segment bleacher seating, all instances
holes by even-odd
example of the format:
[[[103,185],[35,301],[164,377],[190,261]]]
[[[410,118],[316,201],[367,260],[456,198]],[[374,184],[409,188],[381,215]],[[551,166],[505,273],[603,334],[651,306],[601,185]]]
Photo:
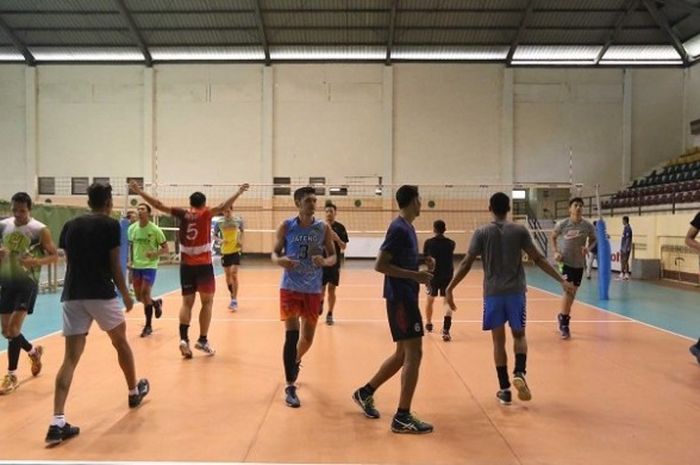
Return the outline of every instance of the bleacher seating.
[[[631,185],[611,196],[611,198],[602,202],[602,208],[609,209],[621,209],[648,206],[696,202],[700,202],[700,148],[696,147],[679,157],[668,162],[663,168],[654,170],[646,176],[635,179]]]

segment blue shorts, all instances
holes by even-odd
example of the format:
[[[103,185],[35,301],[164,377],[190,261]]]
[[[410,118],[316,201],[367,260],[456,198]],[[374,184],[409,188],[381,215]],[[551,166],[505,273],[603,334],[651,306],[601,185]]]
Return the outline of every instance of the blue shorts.
[[[512,330],[520,330],[524,329],[526,322],[526,295],[524,294],[516,294],[497,296],[488,296],[484,298],[483,326],[482,330],[490,330],[502,326],[508,322]]]
[[[156,269],[133,269],[132,272],[133,286],[138,289],[145,285],[152,287],[155,281],[156,277]]]

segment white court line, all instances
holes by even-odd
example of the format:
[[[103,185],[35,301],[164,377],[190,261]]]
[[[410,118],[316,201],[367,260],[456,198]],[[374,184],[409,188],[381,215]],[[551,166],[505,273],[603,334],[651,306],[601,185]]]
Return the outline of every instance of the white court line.
[[[347,297],[340,297],[339,295],[338,300],[343,302],[348,301],[375,301],[379,302],[385,300],[381,297],[363,297],[359,298]],[[246,302],[251,301],[267,301],[271,300],[274,301],[279,300],[279,295],[274,296],[266,296],[250,297],[238,300]],[[528,298],[527,302],[540,301],[560,302],[560,299],[556,298]],[[466,301],[474,301],[483,302],[483,297],[475,297],[473,298],[454,298],[455,302]],[[214,297],[214,301],[230,301],[230,297]]]
[[[695,341],[695,339],[648,323],[643,322],[627,316],[614,312],[580,300],[575,300],[574,302],[605,313],[613,315],[638,324],[669,334],[691,341]],[[528,285],[528,287],[554,296],[559,296],[561,295],[550,291],[533,286]],[[575,320],[577,323],[579,320]]]
[[[261,462],[185,462],[180,461],[176,462],[168,461],[73,461],[34,460],[11,460],[13,461],[0,460],[0,465],[88,465],[92,464],[107,465],[336,465],[329,463],[321,463],[317,462],[311,463],[303,463]],[[345,463],[341,465],[361,465],[359,464],[351,464]]]

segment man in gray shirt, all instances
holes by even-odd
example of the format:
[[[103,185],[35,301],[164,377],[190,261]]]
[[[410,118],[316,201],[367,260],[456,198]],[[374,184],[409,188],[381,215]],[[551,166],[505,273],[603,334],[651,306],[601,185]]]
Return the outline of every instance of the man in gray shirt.
[[[629,223],[629,217],[624,215],[622,219],[623,225],[623,233],[621,239],[620,251],[621,267],[620,279],[625,280],[629,280],[630,276],[629,261],[632,249],[633,235],[632,229]]]
[[[569,206],[570,217],[556,224],[552,237],[553,246],[556,261],[563,264],[562,273],[567,281],[575,286],[574,293],[565,293],[562,298],[562,307],[561,312],[558,316],[558,325],[562,339],[568,339],[570,335],[569,325],[571,308],[578,288],[581,282],[585,265],[585,258],[589,250],[596,242],[595,228],[592,224],[582,218],[583,200],[578,197],[570,199]]]
[[[534,246],[529,233],[524,226],[507,221],[507,216],[510,209],[510,200],[506,194],[499,192],[490,197],[489,208],[494,218],[493,222],[480,228],[474,233],[466,256],[460,264],[457,272],[447,288],[446,301],[452,310],[456,310],[453,293],[457,285],[464,279],[471,269],[473,263],[478,256],[482,257],[484,276],[483,284],[484,296],[483,330],[491,330],[494,347],[494,357],[499,383],[498,400],[505,405],[510,404],[512,399],[507,363],[505,323],[509,323],[514,340],[515,364],[513,384],[518,391],[519,400],[527,401],[531,399],[531,393],[525,379],[527,350],[527,344],[525,335],[526,313],[526,281],[522,261],[523,250],[533,262],[554,279],[559,282],[566,293],[574,293],[576,288],[570,283],[565,281]]]

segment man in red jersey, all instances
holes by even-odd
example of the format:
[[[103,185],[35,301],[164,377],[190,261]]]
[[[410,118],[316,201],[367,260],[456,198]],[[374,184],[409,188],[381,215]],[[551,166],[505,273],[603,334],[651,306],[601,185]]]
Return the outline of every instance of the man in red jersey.
[[[212,262],[211,247],[211,219],[229,209],[241,194],[250,187],[247,183],[240,186],[237,192],[221,204],[213,208],[206,207],[206,196],[200,192],[194,192],[190,197],[190,209],[168,207],[160,201],[144,192],[136,182],[131,182],[129,186],[132,191],[139,195],[154,208],[174,216],[180,220],[179,237],[181,255],[180,276],[183,298],[180,313],[180,350],[184,358],[192,358],[188,334],[191,319],[191,315],[197,292],[199,292],[202,306],[199,316],[200,328],[200,335],[194,347],[209,355],[214,355],[215,351],[208,342],[207,335],[211,320],[213,299],[215,291],[215,280]]]

